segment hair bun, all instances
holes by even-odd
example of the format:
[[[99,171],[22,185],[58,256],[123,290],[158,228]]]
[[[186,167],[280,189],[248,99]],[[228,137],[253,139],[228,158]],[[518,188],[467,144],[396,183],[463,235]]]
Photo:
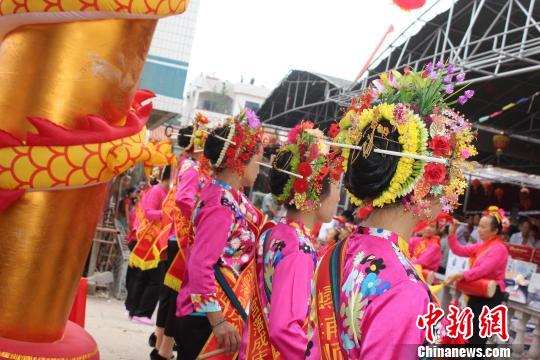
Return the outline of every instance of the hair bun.
[[[230,124],[225,124],[225,125],[218,127],[211,131],[205,142],[204,151],[204,155],[209,161],[212,166],[215,166],[219,159],[221,153],[226,142],[213,135],[217,135],[224,138],[227,138],[230,130]]]
[[[191,125],[180,129],[179,132],[177,139],[178,146],[187,150],[190,145],[190,144],[192,144],[193,137],[192,139],[193,133],[193,126]]]
[[[347,165],[347,170],[344,176],[344,185],[346,189],[356,197],[360,199],[375,198],[381,195],[383,191],[387,189],[395,173],[400,157],[382,154],[377,153],[373,151],[365,158],[360,150],[351,150]],[[398,143],[399,133],[387,120],[381,120],[379,123],[391,130],[386,139],[378,137],[373,137],[373,149],[377,148],[400,152],[402,151],[402,146]],[[367,127],[357,145],[360,146],[365,146],[369,143],[371,132],[369,127]]]
[[[289,175],[278,170],[276,168],[289,171],[291,170],[291,161],[293,154],[289,151],[279,151],[274,160],[274,168],[271,169],[269,175],[269,181],[271,192],[274,196],[278,197],[282,194],[287,183],[290,179],[290,175]]]

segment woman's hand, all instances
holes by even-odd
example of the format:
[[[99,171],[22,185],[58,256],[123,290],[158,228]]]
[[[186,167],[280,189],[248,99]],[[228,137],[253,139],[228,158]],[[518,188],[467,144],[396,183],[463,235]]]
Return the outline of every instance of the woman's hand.
[[[456,233],[458,225],[458,222],[454,220],[454,221],[449,224],[448,235],[450,236],[454,236]]]
[[[219,347],[223,349],[228,354],[232,354],[238,351],[240,347],[241,343],[241,338],[238,332],[233,325],[228,322],[220,311],[216,312],[208,312],[207,317],[209,321],[212,328],[212,331],[218,342]]]
[[[218,342],[219,347],[225,350],[225,354],[233,354],[239,351],[241,343],[241,338],[239,334],[233,325],[226,321],[215,326],[212,331]]]
[[[448,276],[445,281],[445,285],[448,285],[453,283],[459,280],[463,279],[463,274],[462,272],[458,272]]]

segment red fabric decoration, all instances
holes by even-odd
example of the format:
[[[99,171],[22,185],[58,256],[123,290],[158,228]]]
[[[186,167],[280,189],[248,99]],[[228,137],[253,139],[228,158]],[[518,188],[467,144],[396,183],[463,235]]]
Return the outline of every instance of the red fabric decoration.
[[[69,320],[75,323],[84,328],[85,324],[86,297],[87,293],[87,286],[88,286],[86,278],[81,278],[79,285],[69,317]]]
[[[424,6],[426,2],[425,0],[393,0],[395,4],[401,8],[401,9],[409,11],[411,10],[418,9]]]
[[[0,212],[4,211],[9,208],[9,207],[21,197],[24,195],[25,191],[23,190],[0,190]]]

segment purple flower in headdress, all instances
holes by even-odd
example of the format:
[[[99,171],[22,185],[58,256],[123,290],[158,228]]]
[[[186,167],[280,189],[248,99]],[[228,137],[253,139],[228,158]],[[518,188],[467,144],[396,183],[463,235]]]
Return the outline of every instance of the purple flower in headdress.
[[[458,101],[461,105],[464,105],[468,100],[468,98],[467,97],[462,95],[463,96],[459,96]]]
[[[436,66],[435,64],[436,69],[442,69],[444,66],[444,62],[441,60],[439,60],[436,64]]]
[[[448,74],[452,74],[456,69],[456,66],[453,64],[449,64],[447,68],[447,72]]]
[[[433,81],[437,79],[438,75],[437,72],[433,71],[431,72],[430,72],[429,76],[430,80],[434,80]]]
[[[456,80],[459,82],[463,81],[465,79],[465,75],[464,73],[460,73],[456,76]]]
[[[471,99],[474,95],[475,91],[474,93],[474,90],[466,90],[464,93],[465,96],[469,99]]]
[[[453,75],[451,74],[446,74],[448,75],[444,76],[443,81],[444,83],[448,84],[452,83],[452,81]]]
[[[447,85],[445,89],[445,93],[449,95],[453,93],[454,91],[454,85],[452,84],[448,84],[450,85]]]
[[[425,71],[429,73],[430,72],[433,70],[433,65],[432,63],[428,63],[427,65],[426,63],[425,70]]]
[[[246,116],[249,126],[254,129],[259,128],[261,124],[259,119],[255,112],[252,109],[248,108],[246,110]]]

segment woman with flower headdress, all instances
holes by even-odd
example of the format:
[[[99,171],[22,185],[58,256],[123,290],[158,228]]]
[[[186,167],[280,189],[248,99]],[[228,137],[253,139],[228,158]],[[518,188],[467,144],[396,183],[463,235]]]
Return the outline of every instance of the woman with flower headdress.
[[[466,246],[459,243],[455,234],[457,226],[455,222],[450,227],[448,240],[450,248],[456,255],[470,258],[468,270],[449,275],[446,280],[447,285],[456,282],[458,288],[464,287],[476,289],[474,293],[469,293],[465,290],[469,297],[467,304],[471,309],[474,315],[474,319],[479,319],[485,305],[491,309],[501,304],[504,299],[505,279],[508,257],[508,250],[500,236],[503,228],[504,211],[494,206],[490,206],[479,221],[478,231],[481,242]],[[488,338],[479,336],[478,321],[473,321],[473,334],[468,343],[485,347]],[[489,283],[495,284],[495,289],[492,294],[488,294]]]
[[[204,154],[213,170],[215,178],[206,184],[202,190],[192,216],[192,221],[195,237],[189,253],[183,283],[177,299],[177,328],[175,340],[179,347],[179,358],[184,359],[195,359],[199,354],[203,355],[223,351],[232,359],[240,346],[243,323],[247,317],[245,310],[251,297],[255,268],[253,261],[258,229],[264,217],[250,202],[242,192],[242,188],[252,186],[257,176],[262,152],[261,142],[262,132],[260,121],[250,109],[246,109],[233,119],[229,119],[226,124],[213,130],[205,141]]]
[[[167,250],[167,258],[164,268],[164,280],[160,290],[160,298],[156,321],[156,329],[150,340],[150,344],[155,347],[150,355],[150,359],[169,359],[172,353],[174,344],[176,313],[176,300],[186,266],[186,258],[189,245],[193,238],[191,223],[191,217],[193,209],[202,188],[209,178],[208,170],[201,164],[203,160],[203,150],[206,137],[206,131],[208,120],[204,114],[197,114],[192,125],[179,130],[178,139],[178,144],[184,151],[173,186],[164,201],[163,208],[164,217],[173,225],[169,236]]]
[[[317,223],[330,221],[339,201],[339,191],[338,184],[341,174],[341,160],[329,152],[329,146],[324,143],[322,131],[313,128],[313,122],[303,122],[290,132],[288,137],[289,143],[279,151],[274,160],[270,174],[270,183],[271,191],[277,203],[287,208],[287,214],[277,222],[276,226],[261,235],[257,248],[257,268],[258,292],[252,302],[247,330],[244,334],[244,343],[246,350],[242,358],[251,359],[258,358],[305,359],[307,347],[309,358],[318,359],[318,345],[316,339],[309,344],[307,338],[307,323],[311,293],[311,284],[317,260],[316,250],[314,244],[315,238],[311,231]],[[260,346],[261,342],[269,345],[264,349]],[[256,326],[263,323],[267,326]]]
[[[462,116],[450,108],[450,100],[454,95],[452,85],[455,68],[440,62],[435,66],[431,64],[421,73],[406,69],[404,75],[395,71],[383,75],[359,99],[354,101],[339,124],[341,132],[333,139],[334,145],[342,147],[345,167],[344,184],[353,203],[358,206],[372,205],[373,210],[361,227],[347,239],[339,243],[322,258],[316,273],[313,318],[319,338],[322,359],[408,359],[417,357],[417,347],[406,344],[420,345],[426,341],[427,334],[417,326],[418,316],[426,313],[430,302],[434,299],[427,286],[420,278],[410,260],[407,245],[402,237],[410,235],[419,217],[431,218],[442,209],[448,212],[457,205],[459,195],[463,193],[466,185],[460,166],[464,159],[475,154],[475,148],[470,144],[474,137],[470,123]]]

